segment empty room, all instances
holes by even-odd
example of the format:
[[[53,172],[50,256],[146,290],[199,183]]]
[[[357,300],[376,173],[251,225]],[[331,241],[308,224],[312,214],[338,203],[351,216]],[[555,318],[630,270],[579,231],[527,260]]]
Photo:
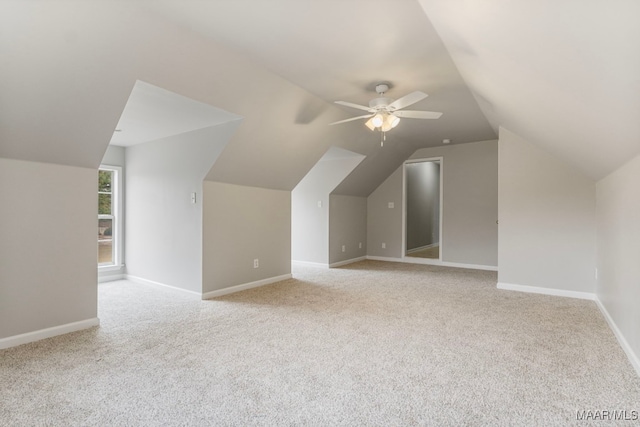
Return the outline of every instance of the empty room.
[[[136,0],[132,1],[2,0],[0,8],[0,426],[337,425],[349,426],[640,425],[640,44],[640,2],[624,1],[312,0]]]

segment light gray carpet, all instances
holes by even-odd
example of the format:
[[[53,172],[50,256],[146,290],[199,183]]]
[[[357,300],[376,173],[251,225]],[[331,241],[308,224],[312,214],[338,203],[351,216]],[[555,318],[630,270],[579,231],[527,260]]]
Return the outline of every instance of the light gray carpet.
[[[12,426],[299,425],[369,425],[386,426],[415,425],[532,425],[587,425],[576,421],[577,410],[639,410],[640,381],[593,302],[496,290],[496,273],[418,265],[366,261],[337,269],[294,268],[294,279],[208,301],[200,301],[176,291],[120,281],[99,285],[101,327],[0,351],[0,425]]]

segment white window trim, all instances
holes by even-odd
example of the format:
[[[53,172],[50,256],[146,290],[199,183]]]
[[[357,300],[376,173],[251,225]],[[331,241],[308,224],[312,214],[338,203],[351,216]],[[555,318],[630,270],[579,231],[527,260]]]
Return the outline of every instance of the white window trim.
[[[123,229],[123,222],[122,207],[123,203],[122,182],[122,167],[110,165],[101,164],[98,170],[107,170],[115,172],[112,181],[112,187],[115,191],[115,198],[112,190],[112,215],[98,215],[98,218],[114,218],[112,236],[115,241],[113,247],[114,252],[113,263],[106,264],[98,264],[99,271],[106,271],[117,270],[122,267]]]

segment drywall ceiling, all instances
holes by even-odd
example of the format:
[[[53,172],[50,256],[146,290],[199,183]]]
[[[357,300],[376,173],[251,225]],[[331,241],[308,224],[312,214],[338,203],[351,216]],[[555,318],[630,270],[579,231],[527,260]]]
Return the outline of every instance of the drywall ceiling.
[[[363,155],[336,147],[331,147],[309,171],[293,190],[301,192],[311,192],[311,194],[322,194],[327,197],[353,170],[364,159]]]
[[[573,164],[595,180],[601,178],[640,152],[640,24],[640,2],[633,0],[600,1],[596,0],[513,0],[509,1],[493,0],[478,1],[464,0],[420,0],[421,5],[444,41],[457,67],[495,131],[502,126]]]
[[[380,13],[383,2],[355,0],[340,5],[342,14],[332,13],[326,2],[254,1],[186,2],[34,1],[0,1],[0,56],[6,60],[0,70],[0,157],[97,168],[135,85],[139,80],[242,117],[243,121],[205,179],[291,191],[332,145],[367,156],[340,186],[341,194],[368,195],[417,147],[438,143],[446,136],[460,143],[495,136],[418,4],[411,0],[396,1],[391,12]],[[388,136],[384,147],[380,147],[380,135],[367,130],[361,121],[333,127],[327,124],[359,113],[332,104],[338,98],[365,104],[374,95],[372,84],[383,78],[394,86],[388,95],[396,98],[414,90],[426,91],[431,96],[414,107],[445,112],[441,119],[428,121],[406,120]],[[210,34],[205,29],[219,25],[232,33]],[[238,40],[248,45],[234,43],[238,31]],[[200,25],[199,17],[208,18]]]
[[[241,119],[241,117],[201,102],[196,101],[150,84],[138,80],[135,84],[109,144],[126,147],[217,125],[231,121]]]
[[[418,89],[430,96],[410,108],[444,112],[442,118],[437,120],[404,119],[388,136],[398,144],[420,147],[437,145],[446,137],[458,143],[496,138],[495,134],[458,72],[440,39],[416,0],[389,0],[308,1],[292,0],[203,2],[190,0],[178,2],[170,0],[149,2],[149,10],[181,24],[194,31],[248,56],[270,70],[328,102],[343,100],[365,105],[376,96],[375,84],[389,81],[391,88],[385,96],[396,99]],[[340,106],[342,119],[362,115],[363,111]],[[362,120],[336,126],[349,127],[368,133]]]
[[[454,144],[495,138],[501,125],[571,161],[597,178],[639,150],[638,32],[632,19],[638,15],[638,3],[620,0],[615,2],[486,1],[479,4],[470,1],[440,0],[376,0],[322,1],[301,0],[139,1],[134,2],[45,0],[0,2],[0,138],[0,157],[12,158],[97,168],[137,79],[242,117],[242,123],[208,174],[210,180],[291,191],[332,145],[367,156],[334,192],[341,194],[368,195],[416,149],[440,144],[443,138],[451,138]],[[392,84],[388,96],[396,98],[417,89],[431,95],[413,107],[445,113],[440,120],[405,120],[387,136],[385,146],[380,148],[380,138],[358,121],[330,127],[328,123],[360,113],[331,103],[336,99],[365,104],[374,96],[374,84],[384,79]]]

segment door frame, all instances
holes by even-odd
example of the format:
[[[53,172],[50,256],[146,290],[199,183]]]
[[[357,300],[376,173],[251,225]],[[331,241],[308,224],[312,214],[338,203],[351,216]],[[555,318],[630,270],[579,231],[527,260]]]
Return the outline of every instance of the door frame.
[[[407,239],[406,232],[407,226],[406,222],[407,208],[407,184],[406,180],[407,168],[406,169],[407,164],[430,162],[440,162],[440,172],[439,217],[439,258],[436,259],[410,257],[412,261],[419,261],[422,263],[431,263],[436,261],[441,264],[443,257],[443,228],[444,218],[443,214],[444,210],[443,198],[444,157],[442,156],[437,157],[432,157],[406,160],[403,164],[402,169],[402,252],[401,252],[403,260],[407,258],[407,251],[406,247]]]

